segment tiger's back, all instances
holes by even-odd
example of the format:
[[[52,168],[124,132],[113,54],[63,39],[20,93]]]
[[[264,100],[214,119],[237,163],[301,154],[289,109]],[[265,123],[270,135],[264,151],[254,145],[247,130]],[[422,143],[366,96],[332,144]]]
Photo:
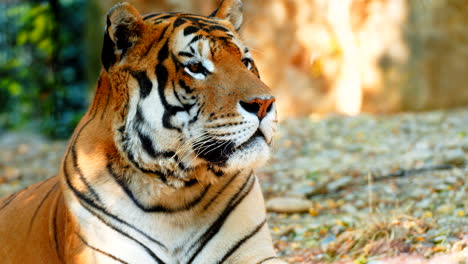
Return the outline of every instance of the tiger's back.
[[[258,71],[248,49],[242,42],[237,32],[242,22],[241,0],[225,0],[211,16],[207,17],[183,13],[169,13],[141,15],[128,3],[117,4],[108,13],[101,58],[103,66],[92,104],[78,125],[70,141],[59,171],[59,175],[4,199],[0,203],[0,245],[9,244],[1,249],[2,257],[9,263],[246,263],[283,263],[275,255],[267,224],[263,198],[258,181],[253,171],[267,161],[277,122],[275,100],[268,87],[260,80]]]

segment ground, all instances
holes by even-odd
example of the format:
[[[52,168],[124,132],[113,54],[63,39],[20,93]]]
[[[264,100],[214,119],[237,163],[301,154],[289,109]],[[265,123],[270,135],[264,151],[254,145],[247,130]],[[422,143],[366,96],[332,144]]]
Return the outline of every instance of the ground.
[[[371,264],[392,263],[418,264],[423,263],[468,263],[468,109],[385,116],[362,115],[355,117],[332,116],[316,117],[282,121],[273,157],[267,166],[258,172],[267,202],[270,226],[278,253],[290,263],[367,263]],[[0,135],[0,197],[55,174],[66,145],[66,141],[50,141],[28,132],[9,132]]]

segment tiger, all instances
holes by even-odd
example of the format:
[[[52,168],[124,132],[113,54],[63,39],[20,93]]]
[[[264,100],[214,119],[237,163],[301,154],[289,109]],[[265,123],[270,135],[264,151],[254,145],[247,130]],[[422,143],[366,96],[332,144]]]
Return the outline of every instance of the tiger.
[[[179,12],[141,14],[129,3],[120,3],[111,8],[107,14],[101,57],[102,67],[91,104],[71,136],[57,175],[0,200],[0,263],[26,264],[129,263],[205,264],[228,263],[255,264],[273,264],[286,263],[276,255],[267,222],[264,201],[258,179],[253,172],[268,160],[278,124],[275,98],[267,85],[263,83],[248,47],[241,41],[239,33],[243,18],[241,0],[223,0],[211,15],[205,16]]]

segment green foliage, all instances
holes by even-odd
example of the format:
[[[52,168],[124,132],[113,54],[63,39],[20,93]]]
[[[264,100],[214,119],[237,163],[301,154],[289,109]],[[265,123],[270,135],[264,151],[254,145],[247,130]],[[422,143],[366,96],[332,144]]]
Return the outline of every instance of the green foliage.
[[[84,0],[51,0],[47,1],[24,1],[13,4],[0,3],[0,24],[5,26],[0,39],[0,129],[16,128],[28,126],[37,127],[45,134],[52,137],[68,137],[83,113],[86,104],[87,86],[84,75],[84,43],[83,38],[84,32]]]

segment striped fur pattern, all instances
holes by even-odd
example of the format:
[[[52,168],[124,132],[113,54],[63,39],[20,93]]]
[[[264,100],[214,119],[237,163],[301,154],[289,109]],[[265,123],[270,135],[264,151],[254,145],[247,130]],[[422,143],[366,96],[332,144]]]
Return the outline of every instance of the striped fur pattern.
[[[57,176],[0,200],[0,254],[2,263],[163,263],[171,264],[262,263],[284,263],[275,256],[267,224],[263,198],[254,170],[268,159],[277,121],[274,99],[268,87],[260,81],[257,69],[247,47],[241,42],[237,31],[242,24],[241,1],[237,0],[225,0],[211,16],[207,17],[183,13],[166,13],[141,15],[130,4],[122,3],[115,6],[108,13],[102,53],[103,69],[99,78],[94,100],[72,136]]]

